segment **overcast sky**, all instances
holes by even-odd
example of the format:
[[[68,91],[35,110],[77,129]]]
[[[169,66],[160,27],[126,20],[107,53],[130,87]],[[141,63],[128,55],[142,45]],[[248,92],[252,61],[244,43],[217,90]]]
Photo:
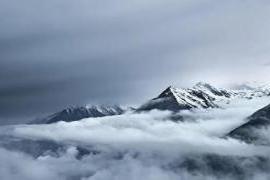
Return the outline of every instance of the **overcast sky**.
[[[0,0],[0,124],[5,124],[23,121],[59,110],[67,106],[75,104],[139,104],[154,96],[169,85],[188,86],[198,81],[206,81],[221,86],[237,82],[258,80],[259,81],[269,81],[270,63],[270,0],[228,0],[224,1],[210,0],[78,0]]]

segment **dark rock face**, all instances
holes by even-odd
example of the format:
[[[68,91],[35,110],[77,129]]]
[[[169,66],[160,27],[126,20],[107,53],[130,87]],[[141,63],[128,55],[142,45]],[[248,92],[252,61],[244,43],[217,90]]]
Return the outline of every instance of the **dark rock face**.
[[[270,143],[267,137],[262,136],[262,135],[260,132],[270,127],[270,105],[269,105],[265,107],[254,113],[254,114],[247,118],[248,121],[246,123],[230,132],[228,135],[228,136],[242,140],[248,143],[255,143],[267,145]]]
[[[176,97],[173,92],[172,87],[169,87],[164,91],[157,97],[153,99],[147,103],[138,108],[138,111],[148,111],[153,109],[166,110],[177,111],[180,109],[191,109],[192,107],[191,105],[187,104],[179,104],[177,101]]]
[[[191,91],[189,91],[192,96],[193,94],[193,96],[198,98],[202,100],[203,103],[201,103],[197,102],[204,108],[210,108],[208,107],[216,108],[219,106],[214,103],[214,101],[216,100],[215,98],[210,96],[210,95],[203,91],[189,90]],[[197,100],[193,99],[191,100],[195,101]],[[194,106],[195,108],[197,107],[195,106]]]
[[[86,118],[95,117],[102,117],[106,116],[119,115],[124,113],[126,111],[121,108],[122,107],[116,106],[92,106],[90,107],[85,106],[81,107],[73,107],[65,109],[62,111],[49,116],[48,117],[39,119],[31,122],[31,124],[49,124],[61,121],[69,122],[76,121]]]

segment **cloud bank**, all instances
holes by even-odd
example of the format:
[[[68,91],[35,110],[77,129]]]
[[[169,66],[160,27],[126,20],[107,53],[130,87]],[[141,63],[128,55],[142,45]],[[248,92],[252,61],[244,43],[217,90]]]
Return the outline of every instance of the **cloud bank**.
[[[233,139],[223,137],[234,128],[244,123],[246,117],[269,102],[269,97],[260,99],[235,101],[221,109],[197,110],[193,112],[187,111],[179,113],[185,120],[175,122],[170,120],[171,113],[164,111],[155,111],[137,114],[129,113],[117,116],[97,118],[90,118],[75,122],[62,122],[46,125],[27,125],[5,126],[1,127],[1,137],[10,137],[13,141],[30,140],[34,142],[47,141],[56,143],[65,148],[47,150],[37,157],[21,152],[19,147],[8,150],[7,145],[0,149],[0,179],[41,180],[45,179],[92,180],[105,180],[109,179],[118,180],[130,179],[157,180],[172,180],[176,179],[187,180],[215,180],[219,179],[226,180],[237,179],[258,180],[265,180],[269,178],[270,163],[269,159],[270,147],[249,144]],[[86,153],[81,153],[83,148]]]

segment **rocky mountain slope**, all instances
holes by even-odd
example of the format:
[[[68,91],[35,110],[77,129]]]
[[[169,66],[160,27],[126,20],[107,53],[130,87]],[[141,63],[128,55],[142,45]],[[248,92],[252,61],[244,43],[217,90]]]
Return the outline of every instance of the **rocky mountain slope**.
[[[268,137],[267,132],[270,132],[269,130],[270,124],[270,105],[267,106],[259,110],[249,117],[247,118],[247,122],[241,126],[235,129],[228,134],[228,136],[242,140],[248,143],[251,143],[265,145],[270,145],[270,137]]]
[[[54,123],[59,121],[63,121],[68,122],[80,120],[85,118],[96,117],[110,116],[115,115],[119,115],[124,113],[125,111],[124,109],[119,106],[115,106],[117,105],[113,106],[88,106],[74,107],[70,107],[61,111],[44,118],[42,118],[32,121],[31,124],[49,124]]]

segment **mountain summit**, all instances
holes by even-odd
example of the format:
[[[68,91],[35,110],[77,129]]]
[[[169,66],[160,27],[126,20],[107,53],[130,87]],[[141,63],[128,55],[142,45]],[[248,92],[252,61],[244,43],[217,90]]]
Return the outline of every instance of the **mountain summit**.
[[[175,111],[194,108],[214,108],[218,107],[218,104],[214,101],[218,101],[222,99],[226,99],[231,97],[231,94],[225,90],[218,89],[214,87],[209,84],[200,82],[196,84],[193,88],[176,88],[172,86],[170,86],[160,94],[160,95],[153,99],[149,101],[137,109],[142,111],[154,109],[166,110],[170,110]]]

